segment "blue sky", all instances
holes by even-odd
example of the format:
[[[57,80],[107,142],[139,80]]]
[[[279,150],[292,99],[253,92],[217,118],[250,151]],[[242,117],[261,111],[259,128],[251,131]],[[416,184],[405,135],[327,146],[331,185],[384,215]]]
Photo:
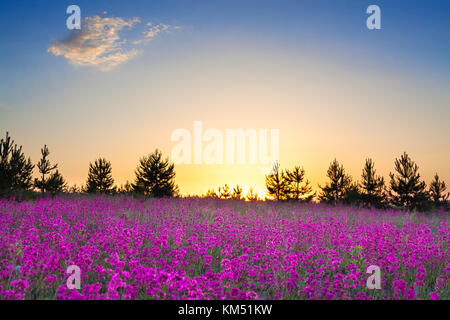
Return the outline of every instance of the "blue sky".
[[[264,47],[282,46],[287,48],[302,49],[313,52],[318,51],[329,57],[347,57],[350,63],[368,63],[367,57],[371,57],[373,67],[386,66],[407,72],[412,70],[433,72],[437,77],[443,77],[448,81],[450,62],[450,3],[446,1],[346,1],[177,1],[76,1],[82,10],[82,17],[101,14],[105,11],[111,16],[130,18],[138,17],[145,21],[185,26],[184,34],[178,38],[178,45],[188,49],[204,45],[221,46],[234,45],[241,42],[250,43]],[[2,15],[1,23],[3,49],[0,53],[1,82],[8,100],[14,99],[8,93],[15,96],[25,78],[32,78],[33,74],[44,71],[50,72],[61,59],[55,59],[46,52],[50,42],[66,37],[69,32],[65,27],[66,9],[74,1],[5,1],[0,4]],[[382,10],[382,30],[377,32],[370,31],[364,28],[366,16],[365,9],[369,4],[378,4]]]
[[[337,58],[352,64],[369,64],[375,68],[385,67],[405,72],[428,72],[439,80],[448,81],[450,61],[450,2],[444,1],[320,1],[176,1],[76,1],[81,8],[83,17],[102,14],[105,10],[109,16],[130,18],[138,17],[145,21],[184,26],[183,35],[176,34],[177,46],[187,50],[202,50],[205,46],[232,47],[243,43],[264,48],[282,47],[288,50],[299,50],[321,54],[330,59]],[[30,90],[34,88],[33,76],[44,72],[55,78],[54,71],[65,77],[64,61],[46,53],[51,42],[63,39],[70,32],[65,28],[66,8],[72,1],[5,1],[0,4],[2,15],[0,26],[3,31],[0,57],[2,93],[4,103],[13,103],[18,94],[23,92],[24,80]],[[373,32],[365,29],[366,9],[369,4],[378,4],[382,10],[382,30]]]
[[[426,179],[437,169],[450,179],[448,163],[449,149],[450,35],[450,1],[187,1],[2,1],[0,68],[0,127],[2,132],[8,130],[36,161],[42,144],[47,143],[71,182],[82,183],[88,162],[98,155],[106,155],[116,161],[118,181],[132,179],[132,170],[137,158],[157,146],[170,153],[170,132],[179,127],[191,127],[194,120],[205,120],[212,128],[277,126],[288,136],[305,135],[291,119],[300,118],[304,129],[315,133],[304,140],[301,153],[291,138],[282,143],[281,157],[288,166],[298,159],[311,167],[310,172],[319,182],[328,164],[335,156],[347,161],[356,178],[360,175],[361,157],[368,154],[378,156],[381,169],[386,175],[392,166],[393,158],[408,150],[424,169]],[[75,3],[81,7],[82,19],[95,16],[120,18],[127,22],[137,16],[140,22],[120,30],[120,40],[128,39],[123,48],[130,49],[131,41],[141,39],[150,21],[153,26],[170,26],[169,32],[160,32],[143,45],[136,46],[138,54],[104,71],[94,65],[78,67],[62,55],[55,56],[48,49],[62,43],[71,33],[66,27],[66,7]],[[368,16],[365,11],[370,4],[380,5],[382,30],[368,30],[365,25]],[[383,133],[359,134],[367,117],[376,122]],[[218,184],[227,176],[230,184],[237,183],[240,172],[231,175],[228,167],[215,177]],[[344,147],[323,142],[338,130],[341,141],[351,141]],[[203,168],[180,168],[181,179],[189,180],[190,174]],[[186,188],[187,192],[199,192],[206,188],[200,184]],[[254,174],[244,184],[262,184]],[[130,157],[124,159],[117,150],[125,146]],[[344,125],[339,126],[332,121],[341,116]],[[78,153],[77,157],[68,150],[69,146]]]

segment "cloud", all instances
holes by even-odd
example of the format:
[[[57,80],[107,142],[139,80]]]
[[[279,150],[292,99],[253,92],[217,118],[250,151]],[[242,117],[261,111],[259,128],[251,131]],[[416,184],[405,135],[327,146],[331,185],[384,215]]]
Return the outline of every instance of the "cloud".
[[[183,27],[179,26],[175,26],[169,25],[162,23],[154,25],[154,24],[150,22],[146,24],[147,28],[143,33],[143,37],[142,39],[136,40],[132,43],[137,44],[145,43],[162,33],[170,33],[172,29],[173,30],[180,29]]]
[[[142,27],[146,29],[141,32],[138,38],[129,41],[119,34],[123,29],[131,29],[141,22],[137,17],[128,20],[118,17],[109,17],[91,16],[84,19],[81,30],[74,31],[68,39],[54,43],[48,48],[48,52],[56,56],[64,56],[73,66],[83,66],[94,67],[104,71],[108,71],[121,64],[135,57],[141,53],[143,49],[139,49],[139,45],[144,44],[160,34],[165,33],[169,33],[173,30],[180,29],[180,26],[174,26],[162,23],[154,25],[151,21]]]
[[[55,56],[64,56],[72,65],[79,66],[89,66],[98,68],[103,71],[107,71],[137,56],[141,52],[133,48],[125,48],[126,40],[120,40],[119,32],[125,28],[133,28],[135,24],[140,23],[139,18],[133,18],[128,20],[118,17],[105,17],[93,16],[91,17],[86,17],[81,31],[76,31],[66,40],[53,43],[47,50]]]

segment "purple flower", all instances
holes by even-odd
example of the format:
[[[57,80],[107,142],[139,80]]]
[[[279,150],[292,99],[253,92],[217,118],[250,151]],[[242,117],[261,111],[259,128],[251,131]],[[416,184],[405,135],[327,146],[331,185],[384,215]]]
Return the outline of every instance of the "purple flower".
[[[46,282],[50,284],[54,282],[56,279],[57,278],[53,275],[49,275],[45,277],[44,280]]]
[[[417,269],[416,280],[419,281],[424,281],[426,277],[426,269],[422,267],[420,267]]]
[[[430,300],[439,300],[440,298],[438,293],[432,292],[430,294]]]
[[[398,279],[400,280],[395,280],[393,283],[395,293],[397,294],[401,294],[401,295],[405,294],[405,292],[407,284],[403,279]]]

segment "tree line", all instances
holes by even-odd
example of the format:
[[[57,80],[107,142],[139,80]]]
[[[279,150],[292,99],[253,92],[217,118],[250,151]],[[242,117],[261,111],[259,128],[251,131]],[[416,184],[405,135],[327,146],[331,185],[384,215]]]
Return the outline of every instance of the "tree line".
[[[327,181],[323,186],[319,184],[319,195],[314,192],[303,167],[297,165],[292,169],[282,170],[279,163],[275,163],[270,174],[264,178],[269,199],[280,201],[294,201],[309,202],[315,200],[331,204],[347,204],[368,207],[385,208],[390,207],[424,211],[439,208],[449,209],[449,193],[446,193],[446,185],[436,173],[428,188],[418,172],[418,165],[404,152],[394,163],[394,172],[389,174],[390,182],[386,183],[383,177],[377,174],[374,161],[367,158],[359,181],[354,181],[341,164],[335,159],[331,162],[327,171]],[[175,182],[175,168],[168,158],[164,158],[158,149],[144,157],[140,158],[136,169],[134,183],[127,182],[119,187],[115,186],[110,162],[104,158],[99,158],[89,164],[88,175],[84,186],[70,188],[58,169],[58,165],[50,162],[49,157],[50,153],[46,144],[41,150],[41,158],[35,166],[10,136],[6,132],[6,137],[0,140],[0,197],[22,194],[29,192],[36,192],[53,195],[61,192],[115,194],[139,194],[155,197],[170,197],[179,195],[179,190]],[[239,185],[231,189],[226,183],[223,187],[219,187],[217,192],[212,188],[202,197],[254,201],[261,200],[251,187],[246,196]],[[33,179],[33,172],[36,166],[38,171],[38,177]]]
[[[424,211],[441,208],[448,210],[449,202],[449,193],[446,193],[446,185],[436,173],[428,188],[419,173],[419,167],[406,152],[394,160],[394,172],[389,173],[390,183],[386,184],[384,178],[376,173],[374,160],[366,159],[362,172],[360,181],[353,181],[352,177],[346,173],[344,166],[335,159],[331,162],[327,171],[327,181],[323,186],[319,185],[320,192],[316,198],[321,202],[332,204],[347,204],[367,207],[384,208],[390,207]],[[269,196],[275,200],[292,200],[310,201],[317,196],[312,191],[308,180],[305,180],[305,170],[298,166],[291,170],[281,170],[279,163],[275,163],[271,173],[266,176],[266,186]]]
[[[26,158],[21,146],[17,145],[6,132],[6,137],[0,140],[0,196],[4,197],[24,194],[37,191],[43,194],[55,194],[63,192],[82,193],[100,193],[105,194],[128,193],[142,194],[154,197],[170,197],[178,194],[178,187],[175,183],[175,175],[174,164],[170,163],[168,158],[163,159],[161,151],[157,149],[152,153],[141,158],[135,171],[135,182],[127,183],[118,188],[114,184],[111,163],[104,158],[99,158],[89,165],[88,175],[85,186],[79,188],[75,186],[69,188],[65,180],[59,171],[57,164],[51,164],[49,157],[50,153],[46,144],[41,150],[41,158],[36,165],[38,172],[38,178],[33,179],[33,172],[35,167],[30,158]]]
[[[243,200],[252,201],[256,201],[261,200],[257,194],[251,186],[245,196],[243,193],[243,189],[238,185],[232,189],[226,184],[222,187],[219,187],[217,192],[213,189],[209,189],[203,197],[207,198],[224,199]]]

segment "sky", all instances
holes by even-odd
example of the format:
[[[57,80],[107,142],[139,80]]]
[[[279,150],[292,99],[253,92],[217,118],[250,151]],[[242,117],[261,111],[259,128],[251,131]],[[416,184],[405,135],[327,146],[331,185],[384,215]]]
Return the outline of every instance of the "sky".
[[[177,142],[171,139],[173,133],[183,128],[194,136],[194,121],[202,121],[203,132],[212,129],[224,135],[227,129],[279,130],[278,159],[283,169],[301,165],[315,189],[326,181],[326,171],[330,162],[336,157],[356,181],[360,178],[365,158],[373,158],[378,173],[386,177],[394,169],[394,160],[406,151],[419,166],[422,176],[428,184],[436,172],[450,184],[450,1],[365,1],[361,0],[269,1],[184,1],[1,1],[0,6],[0,137],[8,131],[35,164],[39,159],[41,146],[49,146],[51,161],[55,162],[70,185],[85,183],[89,164],[99,157],[106,157],[112,164],[117,185],[133,180],[138,160],[158,148],[170,159]],[[200,194],[224,184],[243,186],[245,192],[251,185],[262,196],[265,192],[263,171],[267,164],[257,163],[209,164],[176,164],[176,181],[182,194]],[[77,4],[81,10],[81,30],[69,30],[66,25],[68,5]],[[366,8],[374,3],[381,9],[381,30],[368,30]]]

